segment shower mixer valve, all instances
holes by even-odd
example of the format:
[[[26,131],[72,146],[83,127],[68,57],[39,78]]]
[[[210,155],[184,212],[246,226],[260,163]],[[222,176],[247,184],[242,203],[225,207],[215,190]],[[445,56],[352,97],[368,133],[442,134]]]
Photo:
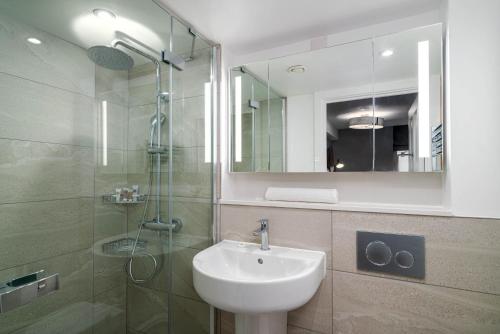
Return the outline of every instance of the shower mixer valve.
[[[160,219],[159,222],[157,218],[155,218],[151,220],[146,220],[140,223],[139,226],[145,229],[157,231],[168,231],[172,228],[172,232],[176,233],[179,232],[182,228],[183,224],[181,219],[177,218],[173,218],[171,224],[164,222]]]

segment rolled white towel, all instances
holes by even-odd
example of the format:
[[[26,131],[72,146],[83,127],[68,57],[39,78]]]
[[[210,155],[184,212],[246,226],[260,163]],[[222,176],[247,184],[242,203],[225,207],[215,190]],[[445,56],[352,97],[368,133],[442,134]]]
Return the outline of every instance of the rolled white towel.
[[[338,193],[336,189],[310,188],[291,188],[269,187],[266,191],[265,196],[265,200],[274,201],[282,201],[303,202],[326,203],[333,204],[338,203]]]

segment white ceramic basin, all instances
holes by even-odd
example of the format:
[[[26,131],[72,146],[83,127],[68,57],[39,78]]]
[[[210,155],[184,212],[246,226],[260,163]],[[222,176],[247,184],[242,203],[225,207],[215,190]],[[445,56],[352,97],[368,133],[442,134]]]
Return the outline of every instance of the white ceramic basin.
[[[304,305],[314,295],[326,273],[326,256],[324,252],[273,246],[267,251],[262,251],[259,244],[225,240],[204,250],[196,255],[193,260],[193,274],[194,286],[199,295],[208,303],[220,309],[241,314],[260,314],[272,312],[286,312]]]

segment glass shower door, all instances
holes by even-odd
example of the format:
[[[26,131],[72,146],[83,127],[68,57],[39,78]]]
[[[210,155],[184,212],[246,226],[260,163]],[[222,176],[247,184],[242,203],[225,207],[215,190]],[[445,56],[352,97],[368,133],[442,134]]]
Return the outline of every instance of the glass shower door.
[[[0,2],[0,187],[5,190],[0,195],[0,293],[2,300],[0,315],[0,334],[21,333],[53,334],[202,333],[210,333],[210,307],[200,300],[192,286],[191,261],[194,254],[212,243],[212,141],[211,75],[212,47],[152,1],[112,0],[91,3],[85,0],[5,0]],[[161,90],[157,89],[156,62],[161,59],[161,50],[166,50],[186,61],[183,70],[160,60]],[[4,303],[6,293],[30,286],[38,296],[21,304]]]

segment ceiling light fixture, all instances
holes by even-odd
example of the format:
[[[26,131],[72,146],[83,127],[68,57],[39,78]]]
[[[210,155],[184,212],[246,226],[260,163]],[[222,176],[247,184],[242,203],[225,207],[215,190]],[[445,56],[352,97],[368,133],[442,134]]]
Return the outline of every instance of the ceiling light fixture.
[[[27,38],[27,41],[32,44],[38,45],[42,44],[42,41],[34,37],[31,37]]]
[[[335,165],[336,170],[337,169],[340,169],[344,168],[345,165],[344,164],[342,160],[338,159]]]
[[[392,49],[386,49],[381,52],[381,56],[384,57],[389,57],[393,55],[394,54],[394,50]]]
[[[116,15],[112,12],[108,10],[104,9],[94,9],[92,12],[95,16],[101,19],[110,20],[112,20],[116,18]]]
[[[380,129],[384,127],[384,119],[379,117],[356,117],[349,120],[349,128],[354,129]]]
[[[305,66],[301,65],[292,65],[294,66],[290,66],[287,70],[287,72],[292,73],[304,73],[306,70]]]

